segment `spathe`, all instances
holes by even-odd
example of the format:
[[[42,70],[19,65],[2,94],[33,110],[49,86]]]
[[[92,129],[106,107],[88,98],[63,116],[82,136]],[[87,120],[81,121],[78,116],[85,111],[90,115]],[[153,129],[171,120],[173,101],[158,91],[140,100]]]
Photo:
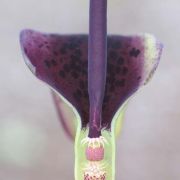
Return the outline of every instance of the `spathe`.
[[[45,34],[31,30],[25,30],[21,32],[20,40],[26,63],[35,76],[49,85],[73,106],[81,116],[82,128],[86,128],[88,126],[89,112],[88,81],[87,75],[88,65],[87,61],[88,57],[88,35],[67,35]],[[108,37],[107,46],[108,44],[107,55],[107,73],[105,90],[105,94],[102,107],[102,124],[101,128],[104,128],[110,130],[113,117],[117,111],[129,97],[130,97],[143,85],[149,81],[158,65],[162,49],[162,44],[157,41],[152,35],[146,34],[145,35],[133,36],[119,36],[113,35]],[[67,128],[70,124],[68,119],[68,121]],[[99,68],[99,72],[103,69]],[[66,123],[65,118],[64,121]]]

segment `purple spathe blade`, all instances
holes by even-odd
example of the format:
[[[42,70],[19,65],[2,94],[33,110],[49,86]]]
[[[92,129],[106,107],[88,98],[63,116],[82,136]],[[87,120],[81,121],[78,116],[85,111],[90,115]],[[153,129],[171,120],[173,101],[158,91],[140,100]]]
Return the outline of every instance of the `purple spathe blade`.
[[[40,79],[45,82],[58,92],[74,106],[80,115],[82,123],[82,128],[87,128],[89,121],[89,109],[88,86],[88,60],[87,62],[88,54],[88,35],[67,35],[45,34],[30,30],[22,31],[20,40],[22,49],[25,55],[26,63],[34,74]],[[150,36],[108,36],[107,43],[107,67],[105,91],[102,108],[102,117],[101,128],[110,129],[112,119],[119,107],[142,85],[149,79],[156,68],[159,61],[162,49],[162,45]]]

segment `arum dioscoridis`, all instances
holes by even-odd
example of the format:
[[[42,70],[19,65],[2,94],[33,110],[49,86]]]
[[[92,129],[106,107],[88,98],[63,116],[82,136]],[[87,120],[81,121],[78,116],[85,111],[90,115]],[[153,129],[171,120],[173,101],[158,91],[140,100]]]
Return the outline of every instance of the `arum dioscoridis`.
[[[36,77],[49,85],[53,92],[53,96],[60,120],[67,133],[75,142],[75,180],[115,180],[115,140],[120,128],[123,116],[125,106],[130,98],[140,87],[148,82],[151,78],[158,65],[162,50],[162,44],[156,40],[154,36],[148,34],[131,36],[107,35],[107,0],[90,0],[89,31],[89,35],[83,34],[71,34],[67,35],[47,34],[31,30],[23,30],[20,35],[20,42],[24,56],[25,62]],[[71,119],[64,115],[63,108],[64,102],[76,114],[77,124]]]

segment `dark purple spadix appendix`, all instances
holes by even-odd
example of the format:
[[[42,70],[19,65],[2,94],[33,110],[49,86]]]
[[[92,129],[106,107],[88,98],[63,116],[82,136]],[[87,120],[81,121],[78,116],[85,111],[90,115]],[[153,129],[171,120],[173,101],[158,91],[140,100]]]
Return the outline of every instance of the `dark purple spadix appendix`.
[[[90,1],[90,5],[89,30],[88,63],[88,89],[90,105],[89,122],[89,137],[99,137],[101,134],[102,109],[102,107],[104,96],[105,87],[106,79],[107,57],[107,4],[107,0],[92,0]]]

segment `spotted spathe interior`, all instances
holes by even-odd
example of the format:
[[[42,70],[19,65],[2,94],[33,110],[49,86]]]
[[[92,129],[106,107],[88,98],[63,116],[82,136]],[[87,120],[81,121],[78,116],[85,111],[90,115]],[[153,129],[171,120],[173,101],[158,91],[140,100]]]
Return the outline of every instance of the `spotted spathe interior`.
[[[21,45],[25,55],[31,65],[35,69],[34,73],[38,78],[47,83],[54,89],[67,99],[77,110],[80,115],[82,123],[82,127],[86,127],[88,125],[89,117],[89,109],[88,84],[87,80],[88,72],[88,35],[66,35],[44,34],[30,30],[26,30],[21,33]],[[105,94],[102,108],[102,127],[109,129],[111,125],[112,118],[117,110],[125,101],[125,100],[137,90],[141,83],[143,73],[144,57],[144,53],[143,38],[138,36],[133,37],[113,36],[108,36],[107,45],[108,43],[107,56],[107,70]]]

